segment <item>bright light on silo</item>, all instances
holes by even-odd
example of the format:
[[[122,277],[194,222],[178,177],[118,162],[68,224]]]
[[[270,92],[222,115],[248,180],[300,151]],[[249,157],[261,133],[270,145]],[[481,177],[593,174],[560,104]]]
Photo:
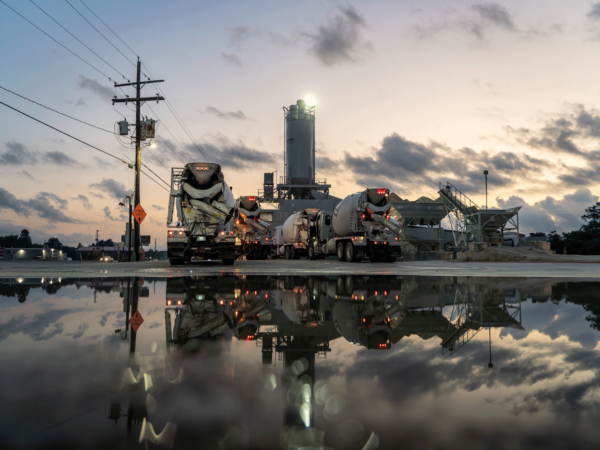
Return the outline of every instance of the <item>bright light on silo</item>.
[[[317,101],[315,96],[311,94],[309,94],[304,96],[304,99],[308,107],[309,106],[316,106],[316,101]]]

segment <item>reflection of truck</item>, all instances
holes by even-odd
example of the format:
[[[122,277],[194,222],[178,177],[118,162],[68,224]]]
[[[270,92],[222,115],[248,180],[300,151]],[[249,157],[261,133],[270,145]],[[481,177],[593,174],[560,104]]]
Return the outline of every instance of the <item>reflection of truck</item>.
[[[333,214],[315,209],[309,208],[295,213],[283,224],[284,250],[287,259],[291,259],[305,254],[310,260],[337,254],[338,261],[358,262],[366,256],[373,262],[393,262],[402,254],[398,235],[402,230],[402,225],[388,215],[391,204],[388,196],[389,189],[368,189],[364,191],[349,195],[336,206]]]
[[[220,165],[209,163],[189,163],[183,168],[172,168],[171,187],[167,223],[168,229],[167,246],[168,256],[171,264],[176,265],[191,261],[192,257],[207,259],[221,259],[224,265],[233,265],[235,258],[235,233],[232,228],[231,220],[234,213],[234,202],[232,193],[224,179]],[[177,225],[172,225],[174,208],[176,208],[178,218]]]
[[[271,250],[269,233],[271,229],[269,224],[260,219],[261,207],[256,197],[250,196],[243,196],[238,199],[235,204],[236,217],[235,226],[236,235],[239,240],[239,253],[245,256],[247,260],[264,259],[270,255]]]

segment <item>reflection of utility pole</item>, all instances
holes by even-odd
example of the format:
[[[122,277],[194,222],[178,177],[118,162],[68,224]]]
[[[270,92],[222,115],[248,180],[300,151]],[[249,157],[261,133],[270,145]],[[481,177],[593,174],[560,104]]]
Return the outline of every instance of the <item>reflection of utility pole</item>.
[[[97,299],[97,291],[98,290],[94,289],[94,303],[96,303]]]
[[[493,368],[492,358],[491,347],[491,327],[488,327],[489,331],[489,350],[490,360],[488,364],[488,368]]]
[[[131,316],[133,316],[138,309],[139,287],[139,277],[133,277],[132,295],[131,302]],[[137,333],[132,326],[130,333],[130,357],[134,358],[136,346],[136,337]]]

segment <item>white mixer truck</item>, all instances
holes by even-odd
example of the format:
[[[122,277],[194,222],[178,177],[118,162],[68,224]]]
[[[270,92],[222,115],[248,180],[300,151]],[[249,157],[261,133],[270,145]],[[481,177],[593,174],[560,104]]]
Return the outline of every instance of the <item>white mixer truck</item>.
[[[235,203],[235,231],[239,242],[236,246],[237,253],[244,255],[247,260],[266,259],[271,253],[271,246],[270,235],[271,229],[270,225],[260,219],[261,209],[261,205],[255,196],[241,196]]]
[[[283,225],[284,251],[286,258],[291,259],[306,255],[310,260],[337,254],[338,261],[357,262],[367,257],[373,262],[395,262],[397,257],[401,256],[401,247],[398,236],[402,230],[402,225],[389,215],[390,203],[388,189],[368,189],[364,191],[349,195],[338,204],[332,213],[309,208],[294,213]]]
[[[233,265],[235,258],[235,234],[233,230],[234,200],[231,190],[225,181],[220,165],[211,163],[189,163],[183,168],[172,168],[171,185],[167,222],[168,231],[167,242],[168,257],[171,265],[178,265],[191,261],[192,257],[215,260],[219,259],[226,265]],[[178,222],[173,226],[173,212],[176,207]]]

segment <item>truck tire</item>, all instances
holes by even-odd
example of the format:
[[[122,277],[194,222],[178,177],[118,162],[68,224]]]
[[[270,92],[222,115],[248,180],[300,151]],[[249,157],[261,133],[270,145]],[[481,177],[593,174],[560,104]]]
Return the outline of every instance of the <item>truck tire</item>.
[[[443,245],[444,251],[449,252],[453,251],[454,243],[452,242],[448,242]]]
[[[316,260],[317,258],[317,256],[314,244],[310,244],[308,250],[308,256],[309,260]]]
[[[387,254],[382,260],[382,262],[388,263],[392,263],[396,262],[397,259],[398,258],[389,254]]]
[[[171,266],[182,265],[184,264],[184,259],[180,259],[170,258],[169,261]]]
[[[294,246],[290,246],[290,259],[297,259],[300,257],[297,255],[296,248]]]
[[[346,261],[349,262],[357,262],[359,261],[357,257],[356,256],[354,246],[351,242],[346,243],[345,251]]]
[[[234,261],[236,261],[232,258],[227,258],[222,260],[223,265],[228,265],[226,266],[233,265],[234,265]]]
[[[291,260],[291,254],[290,247],[288,246],[286,246],[284,251],[285,255],[285,259]]]
[[[341,262],[345,261],[345,257],[344,244],[343,242],[339,242],[337,246],[337,255],[338,261],[342,261]]]

